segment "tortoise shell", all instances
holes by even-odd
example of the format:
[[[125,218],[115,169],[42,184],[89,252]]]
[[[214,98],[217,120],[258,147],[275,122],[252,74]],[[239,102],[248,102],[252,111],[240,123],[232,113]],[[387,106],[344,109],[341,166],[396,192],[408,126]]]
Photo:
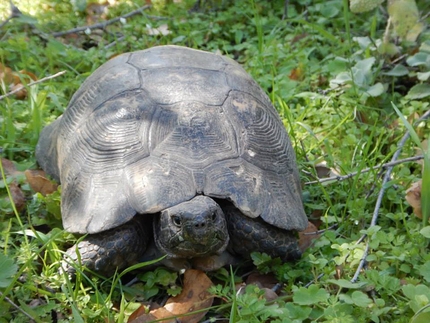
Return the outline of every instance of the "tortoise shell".
[[[234,61],[224,56],[177,46],[161,46],[145,50],[123,54],[112,59],[100,67],[86,80],[75,94],[64,114],[42,131],[36,150],[37,160],[44,170],[62,184],[62,213],[64,229],[74,233],[96,233],[117,227],[133,218],[137,214],[155,213],[200,195],[229,200],[244,214],[252,218],[260,217],[267,223],[286,230],[304,230],[308,224],[302,205],[300,184],[294,152],[283,124],[267,96],[255,81]]]

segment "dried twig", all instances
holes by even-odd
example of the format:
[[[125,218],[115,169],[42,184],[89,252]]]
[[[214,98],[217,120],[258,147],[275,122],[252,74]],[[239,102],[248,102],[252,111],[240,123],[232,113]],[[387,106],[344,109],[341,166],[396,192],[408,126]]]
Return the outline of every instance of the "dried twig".
[[[394,166],[388,166],[386,172],[382,182],[382,187],[379,192],[374,211],[369,228],[375,226],[377,222],[379,214],[379,211],[386,188],[386,184],[390,179],[392,170]],[[367,241],[363,256],[360,261],[356,271],[353,277],[350,281],[354,284],[357,280],[359,275],[365,264],[369,249],[369,241]],[[395,163],[403,148],[410,135],[408,131],[402,138],[399,143],[397,149],[392,158],[391,163]],[[416,124],[425,120],[430,117],[430,109],[420,117],[415,123]],[[357,244],[363,241],[367,236],[365,233],[357,242]]]
[[[318,183],[322,183],[332,181],[342,181],[348,179],[357,175],[358,174],[360,174],[368,172],[372,170],[376,170],[382,168],[387,168],[395,166],[403,163],[421,160],[424,157],[421,155],[417,156],[416,156],[403,159],[399,160],[395,160],[390,162],[363,169],[360,171],[353,172],[342,176],[340,175],[324,178],[319,179],[314,181],[306,182],[305,185],[309,185]]]
[[[151,7],[151,5],[146,5],[142,7],[122,16],[111,19],[102,23],[99,23],[87,26],[79,27],[66,31],[52,33],[52,36],[57,37],[63,36],[69,34],[81,32],[88,30],[99,29],[103,29],[107,27],[109,25],[117,22],[121,20],[121,19],[125,19],[143,12],[145,10]]]
[[[10,14],[8,18],[0,24],[0,29],[10,21],[11,19],[16,18],[22,15],[21,11],[13,4],[12,0],[9,0],[10,4]]]
[[[53,75],[45,77],[36,81],[31,82],[25,86],[23,84],[12,91],[0,96],[0,100],[1,100],[18,92],[25,88],[27,86],[32,86],[43,82],[50,79],[57,77],[66,73],[66,71],[62,71]]]
[[[31,315],[26,312],[12,301],[11,299],[6,296],[1,292],[0,291],[0,296],[4,296],[4,299],[16,309],[22,313],[26,316],[32,321],[34,321],[34,319]]]

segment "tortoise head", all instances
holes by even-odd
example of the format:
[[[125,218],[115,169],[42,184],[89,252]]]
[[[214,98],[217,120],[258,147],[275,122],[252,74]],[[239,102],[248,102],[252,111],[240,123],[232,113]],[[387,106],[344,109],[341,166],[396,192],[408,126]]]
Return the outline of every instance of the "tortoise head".
[[[212,199],[206,196],[196,196],[191,200],[166,209],[160,212],[160,215],[154,219],[154,239],[158,248],[170,257],[179,258],[193,258],[222,253],[226,249],[229,239],[226,220],[223,212],[220,206]]]

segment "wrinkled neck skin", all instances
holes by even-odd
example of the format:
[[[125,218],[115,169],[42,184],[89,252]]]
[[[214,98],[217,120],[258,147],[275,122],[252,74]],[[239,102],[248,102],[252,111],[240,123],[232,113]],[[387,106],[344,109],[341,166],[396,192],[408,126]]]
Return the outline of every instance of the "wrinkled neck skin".
[[[188,259],[204,257],[209,257],[213,255],[219,255],[223,253],[228,245],[229,239],[228,231],[225,216],[220,206],[212,199],[206,196],[199,195],[189,201],[177,205],[162,211],[159,216],[154,218],[153,224],[154,228],[154,240],[159,251],[172,259],[179,258]]]

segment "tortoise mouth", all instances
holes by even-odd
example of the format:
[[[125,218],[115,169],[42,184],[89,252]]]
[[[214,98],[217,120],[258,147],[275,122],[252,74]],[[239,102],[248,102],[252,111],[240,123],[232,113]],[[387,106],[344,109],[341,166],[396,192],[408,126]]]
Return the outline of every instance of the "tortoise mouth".
[[[218,232],[214,232],[210,237],[206,236],[205,239],[205,243],[201,243],[191,240],[184,240],[183,234],[179,233],[175,236],[170,239],[167,246],[163,244],[160,249],[164,249],[169,256],[177,258],[190,258],[199,257],[216,254],[220,254],[226,249],[229,242],[229,238],[228,234]]]

